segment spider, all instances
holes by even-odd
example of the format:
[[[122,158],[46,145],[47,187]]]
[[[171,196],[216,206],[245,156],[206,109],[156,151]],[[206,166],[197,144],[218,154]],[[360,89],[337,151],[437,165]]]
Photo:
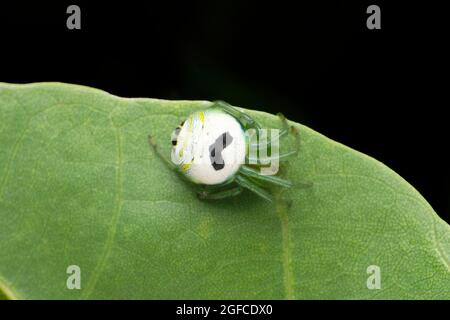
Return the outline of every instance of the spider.
[[[275,135],[271,135],[270,140],[264,139],[253,139],[260,137],[261,125],[250,116],[223,101],[215,101],[210,107],[205,110],[193,113],[174,130],[171,138],[172,146],[171,159],[166,158],[160,151],[153,137],[149,134],[149,143],[158,157],[162,159],[169,168],[179,173],[183,178],[198,187],[197,194],[200,199],[221,199],[238,195],[246,188],[266,200],[273,201],[273,194],[268,190],[274,187],[290,188],[293,184],[289,181],[278,176],[262,173],[262,160],[254,157],[264,149],[267,155],[267,149],[272,150],[270,157],[264,159],[266,164],[268,160],[278,161],[298,153],[298,142],[296,149],[283,154],[273,154],[274,149],[278,150],[278,139],[292,132],[299,140],[299,130],[289,125],[284,115],[278,114],[283,126]]]

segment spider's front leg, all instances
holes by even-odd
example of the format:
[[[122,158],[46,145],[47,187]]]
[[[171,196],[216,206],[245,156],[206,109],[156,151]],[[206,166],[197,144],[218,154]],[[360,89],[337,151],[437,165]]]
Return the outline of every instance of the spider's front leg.
[[[148,142],[153,151],[157,157],[161,159],[169,169],[173,170],[177,170],[177,166],[169,159],[165,156],[163,154],[160,150],[153,136],[149,135],[148,136]]]
[[[278,133],[271,135],[270,139],[267,138],[267,135],[259,135],[255,143],[255,138],[250,139],[249,150],[257,150],[259,155],[259,157],[255,151],[253,153],[249,153],[246,157],[247,163],[252,164],[260,164],[275,161],[283,161],[290,157],[298,154],[299,150],[300,141],[300,137],[299,130],[293,126],[289,125],[285,117],[280,113],[278,115],[282,123],[282,129],[278,131]],[[295,145],[294,149],[280,154],[273,154],[273,146],[277,146],[276,150],[278,151],[279,139],[285,136],[290,133],[295,137]],[[265,156],[261,156],[261,150],[265,150]],[[271,156],[267,156],[268,150],[272,150]]]
[[[148,135],[148,142],[155,155],[160,159],[161,159],[164,164],[171,170],[176,172],[184,181],[189,182],[190,182],[186,177],[186,176],[182,174],[177,165],[176,165],[168,158],[162,153],[154,138],[150,135]]]
[[[218,101],[214,101],[213,105],[210,107],[217,107],[221,109],[225,112],[236,118],[240,122],[241,122],[245,129],[249,129],[253,128],[256,129],[260,129],[261,127],[259,123],[250,116],[245,113],[240,111],[236,108],[225,102],[220,100],[216,100]]]
[[[283,124],[283,129],[286,130],[293,135],[296,141],[295,142],[295,148],[292,152],[288,152],[292,154],[296,154],[299,152],[301,140],[300,139],[300,131],[295,126],[291,125],[288,124],[287,120],[282,113],[277,113],[278,117],[279,117]]]

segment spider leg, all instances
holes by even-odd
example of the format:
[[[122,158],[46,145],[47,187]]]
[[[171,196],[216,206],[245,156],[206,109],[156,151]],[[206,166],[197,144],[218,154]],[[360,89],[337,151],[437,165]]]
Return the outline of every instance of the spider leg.
[[[150,146],[154,152],[157,157],[171,170],[175,171],[182,180],[186,182],[191,183],[191,181],[179,170],[178,166],[173,163],[170,159],[163,155],[154,139],[151,135],[148,135],[148,141]]]
[[[158,146],[154,138],[150,135],[148,135],[148,141],[150,146],[154,152],[157,157],[161,159],[166,166],[173,170],[177,170],[177,166],[169,159],[163,155]]]
[[[296,139],[299,139],[299,130],[293,126],[289,124],[285,116],[281,113],[277,113],[277,115],[280,120],[282,124],[282,128],[280,131],[278,138],[279,138],[283,137],[289,133],[293,134]]]
[[[274,200],[271,194],[243,175],[239,173],[238,173],[235,180],[239,185],[253,192],[266,200],[270,202],[273,202]]]
[[[238,195],[239,194],[243,191],[243,188],[239,185],[234,185],[233,187],[223,188],[216,188],[212,189],[208,188],[204,188],[201,190],[197,192],[198,197],[203,200],[215,200],[222,199]]]
[[[293,150],[277,156],[265,157],[263,158],[264,162],[271,162],[275,160],[278,160],[283,161],[290,157],[295,155],[298,154],[298,150]],[[249,162],[246,163],[252,164],[256,164],[261,163],[261,159],[257,157],[252,157],[250,156],[245,159]]]
[[[299,129],[294,126],[288,124],[288,123],[285,117],[280,113],[278,113],[278,115],[283,123],[284,128],[287,128],[289,131],[294,137],[296,141],[294,150],[285,154],[286,157],[289,153],[296,154],[299,152],[301,143],[300,137],[300,133]]]
[[[278,140],[288,134],[290,129],[288,128],[282,128],[284,129],[280,130],[278,134],[270,138],[272,139],[268,140],[267,140],[263,142],[251,143],[250,146],[254,148],[269,147],[274,141]]]
[[[290,133],[293,134],[296,140],[295,149],[285,153],[278,155],[268,157],[259,155],[259,158],[254,151],[247,154],[246,159],[248,164],[265,164],[269,162],[276,161],[283,161],[292,156],[296,155],[299,151],[300,139],[299,130],[293,126],[289,125],[286,118],[280,113],[277,114],[282,124],[283,128],[275,135],[271,136],[270,140],[266,139],[262,141],[253,142],[255,138],[250,138],[249,150],[258,150],[259,154],[261,149],[271,149],[273,145],[278,145],[279,139],[285,136]],[[267,150],[265,154],[267,156]],[[278,150],[278,147],[275,149]]]
[[[245,113],[240,111],[236,108],[225,102],[220,100],[218,100],[213,103],[212,107],[219,107],[225,112],[236,118],[243,124],[244,128],[248,129],[251,128],[260,129],[261,127],[257,121],[256,121],[251,117]]]
[[[277,115],[282,123],[283,128],[280,130],[276,136],[271,137],[271,139],[262,142],[254,143],[251,144],[252,147],[267,147],[271,146],[272,142],[277,141],[281,138],[288,134],[290,132],[291,128],[287,121],[287,120],[283,114],[279,113]]]
[[[275,176],[271,175],[264,175],[259,172],[258,171],[247,166],[243,165],[240,169],[240,173],[245,176],[249,178],[252,178],[259,181],[272,184],[283,187],[289,188],[293,186],[292,182],[288,180]]]

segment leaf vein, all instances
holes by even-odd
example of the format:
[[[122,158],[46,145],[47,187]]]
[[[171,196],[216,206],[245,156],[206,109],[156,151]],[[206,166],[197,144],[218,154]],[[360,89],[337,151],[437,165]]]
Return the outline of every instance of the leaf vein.
[[[87,289],[82,298],[88,298],[93,291],[97,283],[101,273],[105,267],[108,259],[109,259],[114,241],[118,223],[122,209],[123,203],[123,190],[122,192],[123,184],[123,146],[122,137],[119,128],[115,126],[110,116],[111,125],[115,128],[116,148],[117,152],[116,161],[116,208],[112,217],[110,229],[102,252],[99,260],[94,270]]]

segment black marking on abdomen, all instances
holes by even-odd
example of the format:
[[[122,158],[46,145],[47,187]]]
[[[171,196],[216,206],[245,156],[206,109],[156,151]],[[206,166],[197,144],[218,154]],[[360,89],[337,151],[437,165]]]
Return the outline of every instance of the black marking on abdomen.
[[[225,165],[222,156],[222,152],[226,147],[230,145],[233,140],[233,137],[228,133],[230,132],[225,132],[217,138],[215,142],[209,147],[210,157],[211,163],[213,167],[216,171],[223,169]]]
[[[172,134],[172,137],[171,142],[174,147],[175,145],[176,147],[177,143],[178,136],[181,130],[181,127],[180,126],[176,128],[175,129]]]

